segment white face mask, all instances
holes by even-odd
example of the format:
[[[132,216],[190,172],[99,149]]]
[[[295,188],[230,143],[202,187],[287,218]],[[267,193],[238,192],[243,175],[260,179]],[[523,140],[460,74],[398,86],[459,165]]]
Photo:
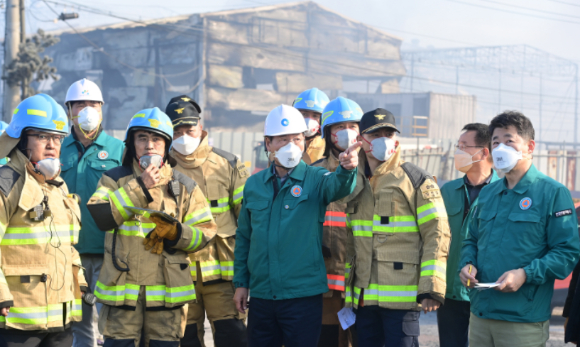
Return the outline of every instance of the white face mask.
[[[46,178],[44,179],[50,180],[55,178],[59,175],[61,168],[60,162],[59,158],[48,158],[41,160],[36,163],[36,169]]]
[[[455,168],[459,171],[465,173],[470,170],[474,163],[480,162],[482,160],[473,161],[472,158],[474,156],[483,150],[483,147],[481,150],[472,155],[466,152],[459,149],[457,149],[454,155]]]
[[[519,160],[523,158],[521,151],[517,151],[513,148],[500,143],[492,152],[493,161],[496,169],[499,173],[503,173],[505,174],[511,171],[515,167]]]
[[[201,141],[201,137],[194,138],[185,134],[172,142],[172,146],[176,151],[183,155],[189,155],[193,153],[198,147]]]
[[[385,161],[389,160],[396,150],[396,141],[390,138],[384,137],[377,138],[369,142],[363,137],[363,140],[370,144],[370,150],[364,152],[368,153],[370,152],[377,160],[381,161]]]
[[[275,158],[277,158],[281,166],[288,168],[293,168],[297,166],[300,162],[303,154],[303,151],[296,145],[292,142],[289,142],[288,144],[280,148],[275,154]]]
[[[320,124],[315,120],[311,118],[305,118],[306,125],[307,127],[307,131],[305,132],[305,136],[307,137],[311,137],[316,135],[318,132],[320,128]]]
[[[343,129],[331,135],[336,138],[336,142],[334,142],[337,147],[343,151],[347,149],[352,145],[357,142],[357,137],[359,134],[355,131],[351,129]]]
[[[139,158],[139,164],[142,169],[145,170],[151,165],[153,165],[160,168],[163,162],[163,157],[159,155],[155,154],[150,156],[148,155],[143,156]]]
[[[84,130],[90,132],[98,128],[101,121],[101,116],[99,112],[92,107],[85,107],[79,112],[78,116],[72,118],[79,118],[79,126]]]

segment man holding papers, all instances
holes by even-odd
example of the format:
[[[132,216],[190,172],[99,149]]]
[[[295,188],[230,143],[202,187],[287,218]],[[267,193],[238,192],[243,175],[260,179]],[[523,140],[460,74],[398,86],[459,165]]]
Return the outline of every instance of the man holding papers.
[[[493,118],[490,124],[493,163],[498,173],[505,173],[505,178],[492,183],[482,189],[467,236],[463,244],[460,263],[462,284],[474,287],[479,283],[499,283],[495,288],[487,290],[472,290],[469,294],[471,303],[470,330],[470,346],[544,346],[549,336],[550,303],[555,279],[563,279],[571,272],[579,258],[579,244],[576,215],[569,191],[561,184],[538,171],[532,162],[532,155],[535,149],[534,130],[530,120],[519,112],[507,111]]]

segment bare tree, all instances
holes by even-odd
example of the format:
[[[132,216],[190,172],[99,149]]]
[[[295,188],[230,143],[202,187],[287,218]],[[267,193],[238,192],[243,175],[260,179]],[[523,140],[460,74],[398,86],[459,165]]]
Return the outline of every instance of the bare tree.
[[[21,91],[21,100],[38,93],[30,86],[33,81],[39,82],[47,79],[50,77],[56,80],[59,78],[56,74],[57,68],[49,65],[54,60],[47,56],[39,56],[44,50],[60,41],[60,39],[52,35],[48,35],[40,28],[36,34],[19,45],[19,51],[16,59],[14,59],[6,69],[6,75],[2,78],[7,80],[9,86],[18,86]]]

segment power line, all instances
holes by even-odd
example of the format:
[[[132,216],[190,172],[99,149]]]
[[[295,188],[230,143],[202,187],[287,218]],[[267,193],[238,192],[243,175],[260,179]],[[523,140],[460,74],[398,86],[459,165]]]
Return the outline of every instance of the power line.
[[[474,88],[484,90],[498,91],[494,88],[462,83],[458,83],[454,81],[435,80],[433,79],[414,76],[409,76],[405,74],[385,72],[384,70],[373,69],[359,66],[321,59],[317,59],[309,56],[308,59],[317,62],[350,68],[354,68],[359,70],[382,74],[394,77],[405,77],[430,82],[434,82],[451,85],[458,85],[464,87]],[[150,72],[130,65],[119,60],[115,57],[104,51],[103,47],[99,47],[79,32],[67,22],[65,22],[71,29],[99,51],[110,57],[122,65],[132,69],[140,71],[147,74],[163,78],[168,75],[158,75]],[[196,27],[180,25],[163,24],[149,23],[115,15],[111,13],[104,13],[100,12],[97,14],[119,18],[140,24],[146,25],[150,25],[164,29],[171,26],[202,32],[205,29]],[[298,59],[303,59],[303,55],[294,54],[287,52],[281,52],[273,48],[265,47],[257,45],[247,44],[239,44],[228,42],[223,42],[231,45],[256,47],[271,52],[275,54],[282,55],[286,58],[293,55]],[[510,93],[520,95],[529,95],[538,96],[534,93],[511,90],[502,90],[502,93]],[[564,99],[556,95],[550,95],[546,94],[544,97],[556,99]],[[49,6],[48,2],[64,5],[62,3],[51,0],[41,0]],[[191,35],[191,33],[183,32],[182,35],[191,36],[199,39],[199,35]],[[67,1],[78,6],[95,10],[95,9],[69,1]],[[246,25],[248,23],[238,23]],[[52,7],[51,10],[56,13]]]
[[[485,2],[497,4],[504,6],[509,7],[526,10],[529,11],[538,12],[544,14],[549,14],[563,16],[573,18],[580,19],[580,17],[571,15],[554,12],[542,10],[535,9],[527,7],[520,6],[518,5],[508,4],[496,1],[490,0],[479,0]]]
[[[501,9],[494,7],[487,6],[470,3],[456,0],[446,0],[448,1],[476,7],[494,10],[496,11],[514,14],[524,16],[538,18],[548,20],[550,20],[562,23],[580,24],[580,22],[568,21],[568,20],[546,17],[531,14],[527,14],[519,12],[509,10]]]

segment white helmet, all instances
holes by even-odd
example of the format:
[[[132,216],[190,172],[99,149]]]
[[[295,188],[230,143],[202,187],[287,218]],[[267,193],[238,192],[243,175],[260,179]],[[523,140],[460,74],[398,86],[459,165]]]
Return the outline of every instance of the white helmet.
[[[65,104],[72,101],[98,101],[104,104],[104,102],[100,88],[93,82],[85,78],[84,79],[74,82],[69,88],[66,95]]]
[[[292,134],[303,133],[308,130],[303,116],[296,108],[286,105],[280,105],[271,111],[266,118],[264,128],[264,136],[278,136]]]

